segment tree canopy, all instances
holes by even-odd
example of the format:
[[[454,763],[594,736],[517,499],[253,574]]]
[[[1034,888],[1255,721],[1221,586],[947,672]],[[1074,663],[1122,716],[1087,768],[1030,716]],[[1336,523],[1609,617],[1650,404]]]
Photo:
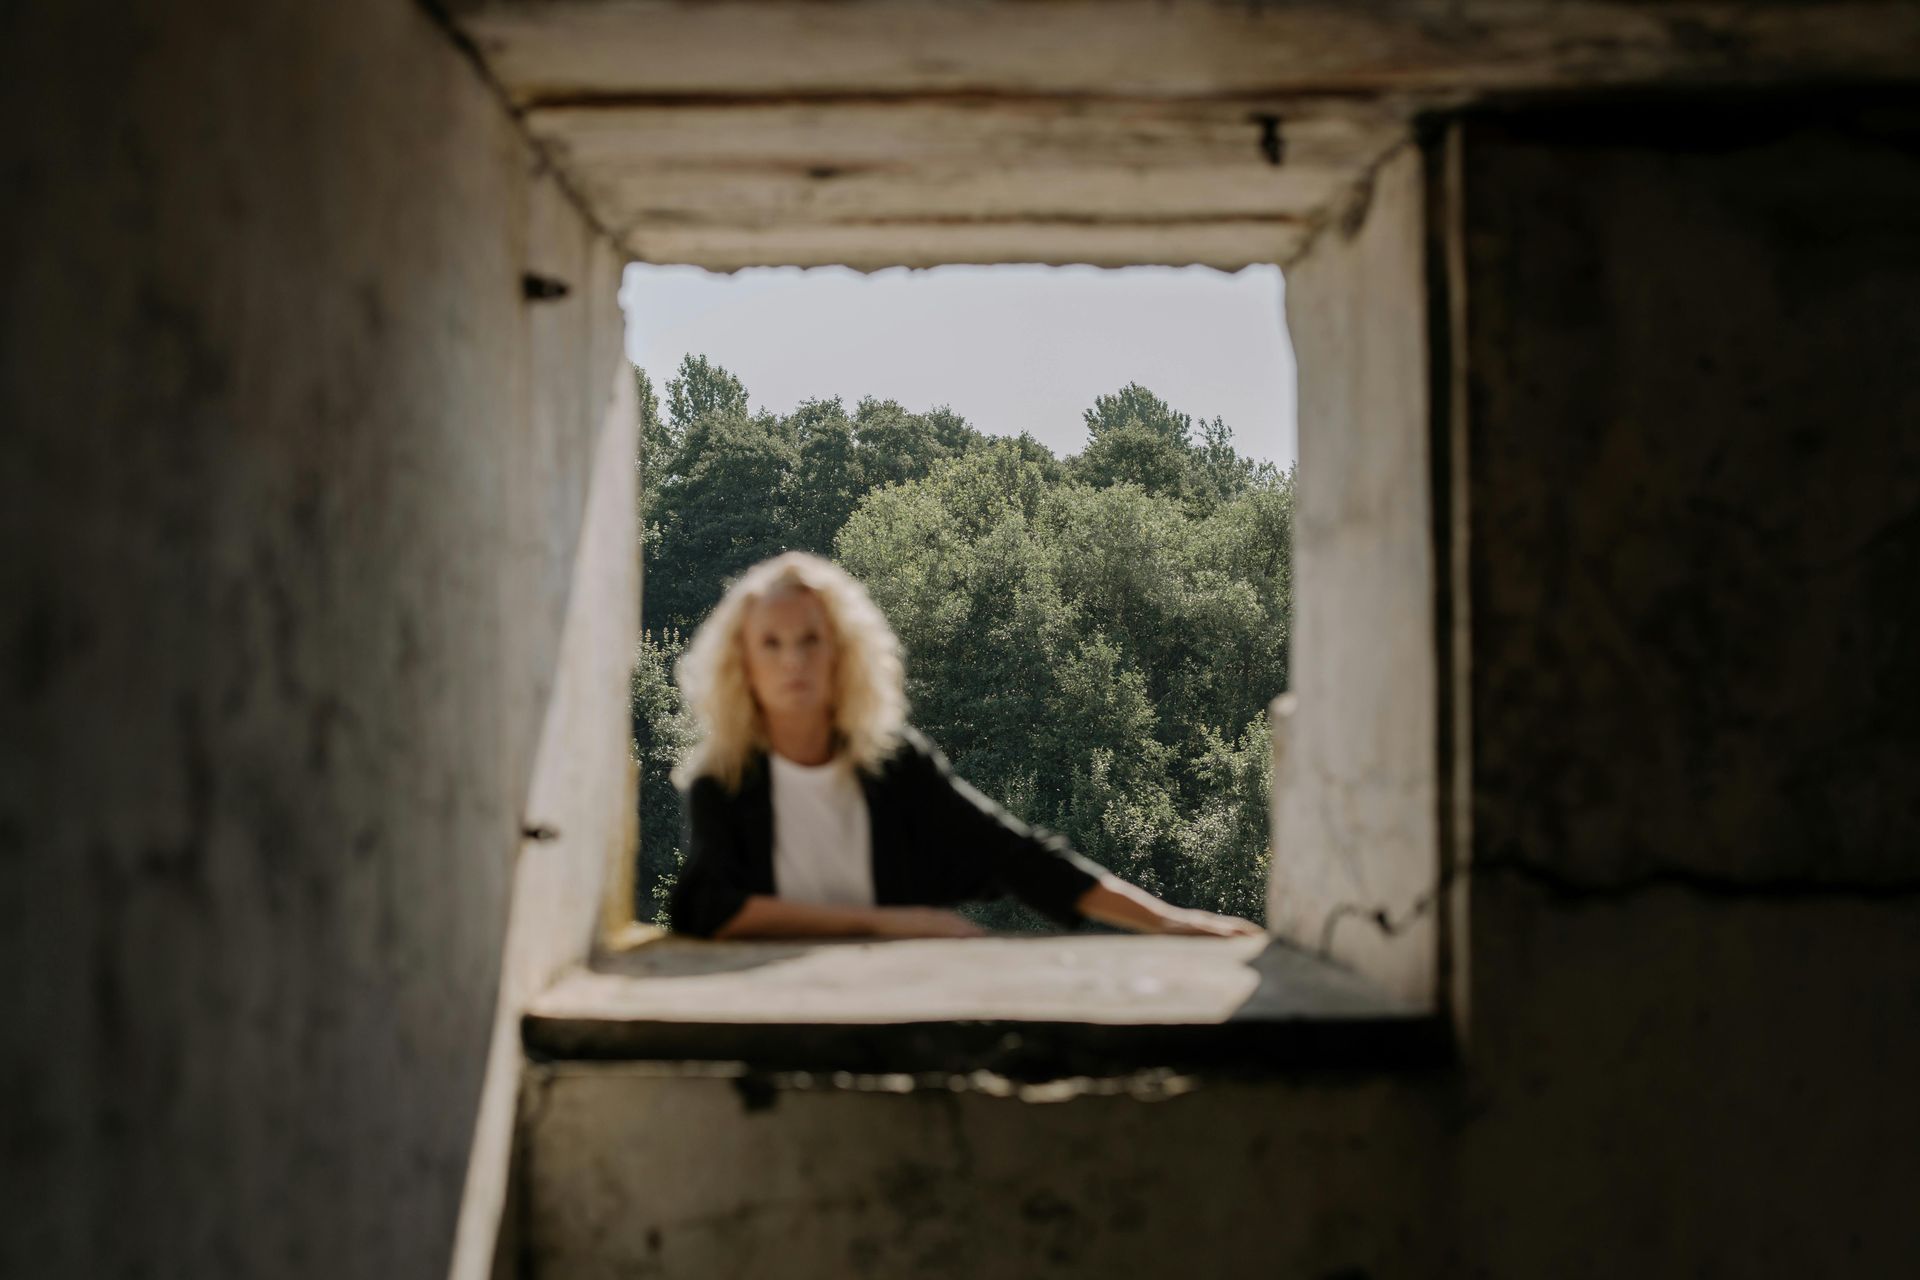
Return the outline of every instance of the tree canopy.
[[[683,643],[733,576],[759,559],[793,547],[833,556],[866,584],[905,645],[912,720],[947,751],[959,772],[1024,819],[1064,833],[1086,855],[1172,901],[1261,918],[1267,865],[1266,818],[1270,766],[1265,704],[1286,687],[1292,476],[1238,454],[1223,421],[1199,424],[1136,383],[1099,398],[1086,413],[1087,447],[1063,460],[1030,437],[988,437],[945,407],[917,414],[892,401],[863,399],[850,415],[838,399],[807,401],[786,417],[751,411],[741,382],[703,356],[689,356],[668,386],[665,419],[643,380],[645,633],[633,676],[634,747],[642,768],[640,914],[652,918],[680,859],[678,799],[664,777],[693,734],[668,673]],[[1037,919],[1008,903],[972,912],[995,927],[1037,927]]]

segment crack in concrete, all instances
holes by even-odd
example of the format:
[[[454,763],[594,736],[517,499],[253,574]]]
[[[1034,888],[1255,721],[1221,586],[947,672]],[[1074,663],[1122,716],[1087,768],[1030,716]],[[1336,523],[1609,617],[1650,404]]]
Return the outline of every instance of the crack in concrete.
[[[1526,881],[1563,900],[1581,902],[1614,901],[1672,889],[1711,899],[1742,901],[1843,900],[1884,901],[1920,896],[1920,878],[1890,879],[1882,881],[1828,879],[1804,874],[1749,879],[1679,866],[1657,866],[1620,879],[1608,881],[1587,879],[1525,859],[1476,860],[1471,869],[1474,876],[1505,875]]]
[[[1309,217],[1310,228],[1295,250],[1278,263],[1284,273],[1307,257],[1330,230],[1337,228],[1343,236],[1350,239],[1364,223],[1371,204],[1377,179],[1382,170],[1403,151],[1417,144],[1409,127],[1408,136],[1397,139],[1360,169],[1350,183]]]
[[[1583,878],[1524,858],[1483,859],[1470,865],[1470,877],[1508,876],[1540,888],[1562,903],[1582,905],[1616,902],[1664,891],[1679,891],[1710,900],[1768,902],[1817,901],[1886,902],[1920,898],[1920,877],[1879,881],[1841,880],[1802,875],[1749,879],[1675,866],[1655,867],[1614,881]],[[1459,877],[1445,873],[1396,915],[1383,904],[1343,903],[1330,910],[1323,922],[1316,953],[1331,960],[1334,935],[1343,919],[1365,920],[1389,939],[1400,937],[1427,916]]]
[[[1448,885],[1450,878],[1444,877],[1432,887],[1414,899],[1397,919],[1383,906],[1370,906],[1354,903],[1342,903],[1329,912],[1322,925],[1320,938],[1316,950],[1320,957],[1331,960],[1334,934],[1343,919],[1356,918],[1368,921],[1381,933],[1390,939],[1398,937],[1428,915]]]

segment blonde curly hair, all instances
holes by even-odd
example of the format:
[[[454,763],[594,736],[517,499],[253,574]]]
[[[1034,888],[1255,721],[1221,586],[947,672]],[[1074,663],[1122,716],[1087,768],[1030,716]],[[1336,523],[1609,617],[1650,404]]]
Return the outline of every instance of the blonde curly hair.
[[[833,721],[841,753],[855,766],[872,772],[897,747],[905,727],[906,704],[902,656],[898,639],[864,587],[841,567],[817,555],[794,550],[753,565],[734,582],[693,636],[675,671],[686,704],[699,725],[701,737],[672,773],[674,783],[684,791],[702,776],[713,776],[729,790],[737,789],[749,759],[768,747],[763,715],[748,685],[741,635],[748,609],[763,597],[794,588],[811,592],[820,602],[833,629],[836,646]]]

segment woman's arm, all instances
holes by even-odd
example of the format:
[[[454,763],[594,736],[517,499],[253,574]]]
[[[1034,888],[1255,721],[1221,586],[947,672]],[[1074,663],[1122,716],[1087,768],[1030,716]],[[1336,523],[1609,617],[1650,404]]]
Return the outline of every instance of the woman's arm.
[[[1007,892],[1061,927],[1073,927],[1082,919],[1075,906],[1105,875],[1101,868],[1077,854],[1062,837],[1031,828],[954,773],[943,752],[917,731],[908,729],[905,748],[908,760],[905,785],[910,789],[920,853],[939,869],[936,901],[986,900]]]
[[[1255,935],[1264,931],[1248,920],[1199,910],[1176,907],[1109,873],[1102,873],[1100,879],[1075,902],[1076,909],[1085,917],[1113,926],[1138,932],[1178,935],[1226,937]]]
[[[914,937],[980,937],[984,931],[955,912],[935,908],[913,907],[839,907],[799,903],[767,895],[748,896],[739,911],[712,933],[715,939],[827,937],[832,938],[869,937],[899,938]]]
[[[675,932],[720,939],[823,938],[877,937],[886,938],[978,936],[982,930],[954,912],[926,907],[831,907],[792,902],[772,895],[766,866],[754,864],[736,818],[740,799],[709,778],[698,779],[689,790],[684,801],[688,855],[670,901],[670,918]]]
[[[748,896],[738,913],[715,930],[713,938],[731,940],[816,937],[829,938],[977,937],[985,931],[954,911],[923,907],[832,907],[794,902],[768,895]],[[1117,927],[1145,933],[1222,937],[1258,934],[1262,930],[1249,921],[1208,912],[1175,907],[1110,874],[1105,874],[1074,903],[1084,917]]]
[[[1076,854],[1061,837],[1031,829],[958,777],[939,749],[918,734],[909,741],[921,753],[927,809],[934,819],[930,834],[957,858],[990,868],[993,880],[1057,922],[1068,926],[1083,918],[1137,932],[1207,936],[1238,936],[1262,933],[1260,927],[1243,919],[1173,906]]]
[[[767,868],[751,857],[735,817],[742,800],[738,792],[725,790],[713,777],[696,778],[683,796],[683,841],[687,852],[669,899],[669,921],[673,932],[698,937],[714,937],[736,917],[750,897],[771,887]]]

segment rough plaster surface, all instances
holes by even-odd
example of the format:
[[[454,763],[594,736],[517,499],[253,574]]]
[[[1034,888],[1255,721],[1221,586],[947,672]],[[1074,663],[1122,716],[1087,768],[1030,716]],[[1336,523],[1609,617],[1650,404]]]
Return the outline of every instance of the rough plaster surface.
[[[1920,1254],[1920,1222],[1912,1212],[1912,1188],[1920,1183],[1920,1111],[1911,1082],[1920,1076],[1919,903],[1806,898],[1714,900],[1680,887],[1658,887],[1622,897],[1569,898],[1515,876],[1481,876],[1473,884],[1475,1012],[1469,1065],[1461,1080],[1459,1136],[1444,1167],[1462,1274],[1501,1276],[1905,1277]]]
[[[1220,0],[840,0],[450,0],[448,7],[598,216],[637,257],[731,270],[745,265],[842,263],[860,269],[962,262],[1202,263],[1224,268],[1290,259],[1310,230],[1337,213],[1348,187],[1404,136],[1403,120],[1489,93],[1806,80],[1911,80],[1920,67],[1920,9],[1905,0],[1372,0],[1365,3],[1225,3]]]
[[[1202,1084],[1165,1102],[1086,1096],[1055,1104],[937,1089],[899,1093],[854,1081],[750,1087],[641,1067],[557,1065],[540,1073],[527,1117],[534,1178],[527,1239],[535,1275],[1115,1275],[1701,1277],[1908,1276],[1920,1247],[1911,1194],[1920,1177],[1920,907],[1911,837],[1912,580],[1913,316],[1919,285],[1912,152],[1852,126],[1727,134],[1700,114],[1654,125],[1544,114],[1527,129],[1470,119],[1459,141],[1470,448],[1474,805],[1471,997],[1458,1067],[1433,1076]]]
[[[1290,651],[1291,695],[1275,705],[1274,857],[1267,920],[1279,935],[1348,963],[1404,997],[1426,1003],[1434,999],[1436,934],[1427,907],[1437,876],[1437,729],[1425,266],[1425,201],[1421,155],[1409,146],[1386,163],[1348,231],[1330,230],[1288,279],[1288,319],[1300,366],[1300,471],[1294,532],[1295,602]]]
[[[1883,109],[1842,130],[1792,126],[1784,113],[1706,119],[1694,149],[1661,153],[1593,137],[1591,117],[1466,149],[1466,250],[1470,283],[1470,440],[1475,813],[1481,859],[1524,860],[1581,884],[1677,873],[1735,883],[1875,884],[1920,882],[1920,591],[1920,260],[1913,229],[1920,224],[1920,119]]]
[[[909,1088],[906,1080],[811,1080],[755,1087],[658,1066],[561,1064],[536,1069],[529,1086],[528,1276],[1214,1276],[1530,1277],[1908,1275],[1920,1235],[1910,1213],[1920,1118],[1907,1098],[1916,1069],[1911,998],[1889,1000],[1889,983],[1859,981],[1920,931],[1920,907],[1742,902],[1707,911],[1686,891],[1661,888],[1631,902],[1570,903],[1506,878],[1478,888],[1475,914],[1503,922],[1475,958],[1505,982],[1503,1017],[1485,1017],[1462,1069],[1393,1077],[1194,1084],[1192,1092],[1144,1102],[1123,1090],[1041,1103],[975,1089]]]
[[[1433,1242],[1424,1234],[1436,1221],[1424,1180],[1440,1129],[1417,1081],[1355,1080],[1339,1085],[1214,1086],[1152,1102],[1124,1094],[1039,1103],[967,1089],[804,1088],[744,1089],[734,1080],[662,1068],[566,1064],[534,1069],[530,1082],[528,1272],[545,1280],[629,1277],[1077,1276],[1411,1274]]]
[[[780,97],[697,106],[686,101],[592,102],[529,109],[525,119],[606,224],[636,256],[726,268],[751,263],[842,262],[860,268],[967,261],[1203,262],[1229,268],[1290,258],[1318,217],[1363,170],[1407,136],[1406,111],[1391,104],[1213,99],[1106,101],[1077,98],[962,97],[790,101]]]
[[[493,1025],[450,1276],[455,1280],[492,1274],[506,1200],[522,1062],[521,1021],[531,1000],[592,948],[603,902],[634,857],[629,710],[618,695],[630,670],[639,610],[639,564],[633,548],[638,422],[637,389],[630,369],[618,360],[591,462],[591,487],[579,534],[557,667],[522,812],[531,833],[519,845]],[[586,356],[591,344],[573,350]]]
[[[1212,0],[979,0],[961,7],[914,0],[858,0],[830,5],[793,0],[449,0],[518,99],[618,100],[623,95],[815,96],[921,93],[1205,98],[1239,93],[1350,94],[1501,88],[1525,91],[1654,83],[1720,84],[1817,77],[1899,79],[1912,74],[1917,17],[1898,0],[1668,0],[1649,6],[1601,0],[1375,0],[1363,4],[1223,3]]]
[[[1791,100],[1604,116],[1575,112],[1466,123],[1461,152],[1471,590],[1472,853],[1470,1083],[1477,1115],[1453,1173],[1475,1260],[1504,1276],[1646,1273],[1728,1275],[1905,1274],[1920,1255],[1920,1229],[1900,1190],[1920,1183],[1920,869],[1914,838],[1920,766],[1920,522],[1920,406],[1912,376],[1920,355],[1920,164],[1890,105],[1820,124],[1831,105]]]
[[[1303,1017],[1403,1014],[1408,1010],[1353,975],[1267,939],[1072,935],[978,939],[912,939],[834,943],[714,942],[668,937],[574,973],[542,995],[533,1010],[541,1018],[756,1024],[820,1023],[845,1025],[996,1020],[1124,1025],[1212,1025],[1234,1020],[1286,1021]]]
[[[612,261],[550,196],[503,108],[420,6],[376,0],[320,5],[195,2],[13,6],[4,19],[5,239],[15,250],[0,301],[1,559],[0,966],[8,976],[0,1273],[42,1276],[427,1276],[445,1273],[485,1064],[522,811],[555,663],[614,332]],[[520,293],[525,270],[568,272],[573,294],[536,318]]]
[[[1874,126],[1719,133],[1685,113],[1647,127],[1472,124],[1464,150],[1474,612],[1472,1018],[1454,1076],[1214,1084],[1156,1103],[1117,1093],[1046,1104],[981,1092],[766,1088],[629,1067],[545,1067],[531,1089],[528,1254],[546,1275],[672,1274],[1907,1275],[1920,1248],[1910,1189],[1920,1184],[1920,908],[1913,885],[1914,225],[1913,149]],[[9,983],[0,1271],[34,1275],[434,1276],[445,1271],[499,995],[512,870],[559,657],[597,419],[558,407],[605,391],[567,311],[528,313],[518,278],[566,262],[564,209],[542,195],[507,119],[415,7],[364,0],[328,7],[194,3],[9,9],[0,97],[13,121],[0,235],[20,251],[0,311],[4,769],[0,769],[0,959]]]

